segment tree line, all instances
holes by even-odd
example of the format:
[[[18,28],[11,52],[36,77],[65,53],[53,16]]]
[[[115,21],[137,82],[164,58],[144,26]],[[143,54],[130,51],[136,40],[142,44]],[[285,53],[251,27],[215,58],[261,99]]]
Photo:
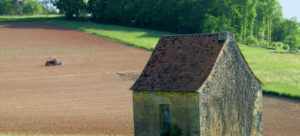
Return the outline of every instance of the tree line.
[[[42,1],[34,0],[0,0],[0,15],[28,15],[47,14],[53,14],[57,13],[57,12],[53,6],[51,6],[52,4],[52,0],[40,0]]]
[[[236,39],[245,44],[249,45],[276,48],[282,48],[292,50],[300,50],[300,25],[296,18],[285,19],[282,14],[282,8],[278,0],[44,0],[41,2],[37,2],[37,0],[0,0],[0,15],[4,13],[15,14],[36,14],[36,12],[26,12],[25,3],[39,3],[43,10],[46,4],[40,4],[43,2],[49,4],[50,1],[69,19],[77,18],[81,16],[90,15],[92,20],[97,22],[122,25],[135,27],[139,27],[178,33],[207,33],[225,31],[229,31],[236,34]],[[34,8],[39,10],[40,8]]]
[[[291,50],[300,50],[300,25],[296,18],[288,19],[283,18],[282,12],[282,8],[278,0],[193,0],[88,0],[88,3],[84,0],[54,0],[54,4],[70,19],[74,17],[79,17],[81,13],[90,13],[94,21],[105,23],[147,28],[178,33],[207,33],[225,31],[229,31],[235,33],[238,40],[248,45],[268,47],[278,47]]]

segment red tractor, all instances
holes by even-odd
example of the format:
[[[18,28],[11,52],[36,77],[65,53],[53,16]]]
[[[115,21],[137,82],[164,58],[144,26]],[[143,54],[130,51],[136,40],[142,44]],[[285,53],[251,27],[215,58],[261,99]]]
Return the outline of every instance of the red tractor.
[[[61,60],[59,63],[56,59],[57,58],[51,59],[51,57],[49,61],[46,61],[45,66],[53,66],[62,65],[62,64]]]

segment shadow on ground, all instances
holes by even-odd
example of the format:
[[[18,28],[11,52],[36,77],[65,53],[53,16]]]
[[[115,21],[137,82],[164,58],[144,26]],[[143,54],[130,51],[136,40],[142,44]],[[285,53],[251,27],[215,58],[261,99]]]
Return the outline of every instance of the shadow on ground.
[[[64,30],[66,31],[73,30],[73,29],[66,27],[61,26],[47,23],[43,22],[8,22],[4,23],[0,23],[0,25],[1,25],[7,28],[18,29],[45,29],[60,30]]]

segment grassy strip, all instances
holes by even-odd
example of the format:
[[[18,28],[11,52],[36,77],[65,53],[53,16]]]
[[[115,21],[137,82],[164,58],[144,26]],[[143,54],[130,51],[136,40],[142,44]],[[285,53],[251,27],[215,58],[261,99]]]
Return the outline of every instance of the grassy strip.
[[[295,54],[291,54],[283,51],[277,51],[269,50],[261,48],[256,48],[240,45],[240,47],[246,59],[250,66],[253,70],[256,75],[264,84],[264,93],[272,94],[282,96],[293,98],[300,98],[300,53]]]
[[[49,20],[48,22],[68,27],[75,29],[91,34],[115,40],[129,45],[148,50],[154,50],[155,47],[158,41],[160,36],[165,35],[169,35],[173,33],[156,31],[144,29],[129,27],[125,27],[121,26],[113,25],[98,24],[90,22],[73,21],[59,20]]]
[[[45,21],[53,19],[63,18],[63,16],[59,15],[34,15],[32,16],[0,16],[0,23],[9,22],[21,22],[36,21]]]

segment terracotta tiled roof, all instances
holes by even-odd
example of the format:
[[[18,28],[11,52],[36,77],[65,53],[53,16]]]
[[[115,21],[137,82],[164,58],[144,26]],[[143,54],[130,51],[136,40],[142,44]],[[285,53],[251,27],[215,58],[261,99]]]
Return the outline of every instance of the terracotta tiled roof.
[[[202,85],[208,77],[225,43],[225,40],[220,40],[220,33],[215,33],[217,34],[190,35],[168,36],[162,37],[159,41],[146,66],[139,78],[131,88],[131,90],[140,90],[163,91],[197,91]]]

